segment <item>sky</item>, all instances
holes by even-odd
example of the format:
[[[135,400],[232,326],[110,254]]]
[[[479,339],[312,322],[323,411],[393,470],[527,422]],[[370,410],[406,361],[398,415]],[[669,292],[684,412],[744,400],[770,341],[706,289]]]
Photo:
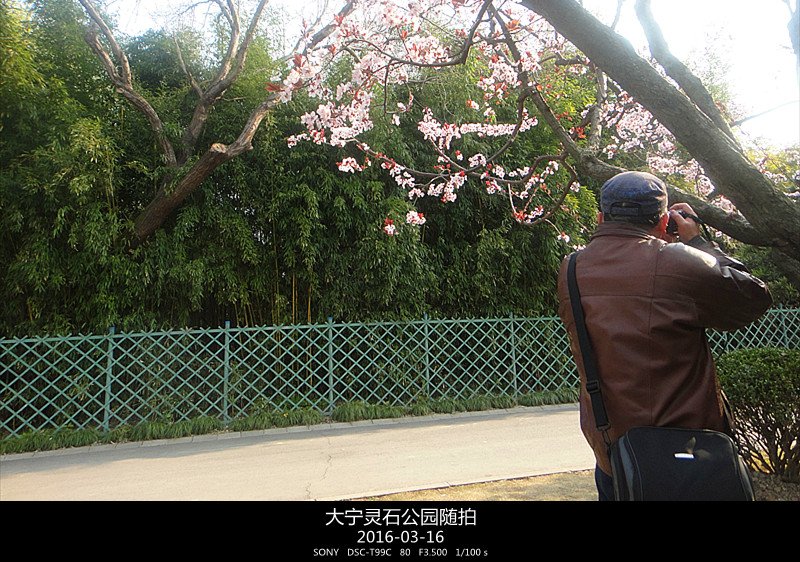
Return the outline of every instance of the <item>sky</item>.
[[[784,0],[652,0],[652,8],[672,52],[683,61],[691,60],[708,48],[728,67],[723,76],[729,85],[734,103],[745,115],[755,115],[778,108],[762,116],[745,122],[739,130],[748,140],[762,139],[762,143],[783,147],[800,143],[800,75],[797,68],[797,59],[790,47],[788,24],[790,12]],[[119,22],[125,31],[132,34],[160,26],[159,19],[150,15],[176,4],[176,0],[113,0],[112,9],[119,9]],[[618,31],[627,37],[636,47],[646,51],[646,41],[634,13],[634,0],[626,0]],[[584,5],[606,23],[611,23],[617,0],[584,0]],[[273,0],[273,4],[283,4],[292,15],[304,10],[309,11],[316,2],[299,0]]]

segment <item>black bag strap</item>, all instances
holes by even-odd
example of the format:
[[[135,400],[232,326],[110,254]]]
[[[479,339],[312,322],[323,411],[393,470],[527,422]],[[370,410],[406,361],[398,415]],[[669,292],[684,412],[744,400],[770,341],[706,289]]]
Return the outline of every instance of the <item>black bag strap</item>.
[[[607,445],[611,445],[608,435],[608,430],[610,426],[603,400],[593,351],[586,327],[582,305],[576,277],[576,260],[579,252],[575,252],[570,256],[568,264],[568,285],[573,315],[581,351],[586,379],[586,388],[590,397],[597,427],[602,433]]]

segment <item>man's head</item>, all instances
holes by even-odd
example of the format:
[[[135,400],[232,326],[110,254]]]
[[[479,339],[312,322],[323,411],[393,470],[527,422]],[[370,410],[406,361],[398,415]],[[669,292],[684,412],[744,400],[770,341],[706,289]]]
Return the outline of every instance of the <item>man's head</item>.
[[[601,209],[604,221],[621,221],[655,227],[667,211],[668,196],[666,186],[663,181],[651,174],[643,172],[625,172],[617,175],[605,183],[601,189],[600,198]]]

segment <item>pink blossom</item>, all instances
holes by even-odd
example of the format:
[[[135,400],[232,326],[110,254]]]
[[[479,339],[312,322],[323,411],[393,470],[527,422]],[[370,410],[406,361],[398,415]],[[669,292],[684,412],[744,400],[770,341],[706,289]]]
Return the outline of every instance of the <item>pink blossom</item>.
[[[349,172],[362,171],[363,169],[353,157],[347,157],[338,163],[339,170],[345,172]]]
[[[418,225],[416,226],[425,225],[426,219],[423,214],[412,210],[407,213],[406,218],[406,222],[409,224]]]
[[[472,168],[476,168],[481,167],[486,165],[487,160],[484,155],[479,153],[475,155],[469,159],[469,164]]]
[[[451,60],[459,46],[448,39],[444,45],[436,28],[422,23],[436,21],[465,22],[483,2],[477,0],[350,0],[354,9],[343,17],[337,17],[332,32],[321,46],[300,45],[303,56],[296,56],[280,84],[281,101],[287,101],[301,88],[319,101],[317,108],[300,117],[306,132],[288,137],[287,144],[292,147],[304,141],[338,147],[355,146],[371,158],[376,155],[357,139],[374,127],[373,118],[388,119],[395,126],[400,125],[400,115],[407,114],[413,102],[397,103],[397,109],[388,107],[383,94],[388,88],[417,76],[414,65],[432,65]],[[486,60],[485,73],[477,82],[485,102],[467,100],[467,108],[482,112],[486,122],[448,122],[426,107],[417,128],[438,158],[433,170],[410,170],[383,155],[378,156],[382,168],[413,199],[430,196],[452,203],[469,177],[480,177],[490,193],[506,193],[514,206],[520,198],[535,206],[530,198],[548,182],[556,185],[563,173],[559,169],[563,162],[554,160],[524,183],[516,178],[528,178],[529,169],[512,169],[503,164],[499,155],[475,154],[467,159],[460,144],[466,137],[499,138],[525,133],[538,125],[537,119],[526,112],[508,122],[500,122],[492,103],[516,94],[521,85],[521,72],[531,72],[527,86],[534,86],[535,74],[542,70],[542,57],[564,51],[567,42],[549,27],[545,20],[518,2],[502,3],[502,14],[515,38],[520,58],[514,63],[492,34],[487,17],[474,37],[473,52]],[[613,150],[643,150],[636,135],[644,129],[663,151],[669,151],[672,141],[649,115],[624,96],[603,107],[606,123],[616,122],[614,146],[607,154],[613,156]],[[341,84],[327,86],[323,81],[338,64],[338,57],[346,57],[351,71]],[[543,216],[545,212],[541,205],[529,210],[527,206],[522,210],[514,210],[517,220],[529,223]],[[360,164],[355,158],[347,157],[337,164],[340,171],[350,173],[361,171],[370,163]],[[408,224],[424,224],[425,216],[411,210],[405,218]],[[397,234],[396,226],[387,218],[383,227],[388,236]],[[466,30],[454,30],[456,38],[467,38]],[[587,72],[587,65],[580,65],[575,74]],[[581,187],[575,182],[569,187],[577,192]]]

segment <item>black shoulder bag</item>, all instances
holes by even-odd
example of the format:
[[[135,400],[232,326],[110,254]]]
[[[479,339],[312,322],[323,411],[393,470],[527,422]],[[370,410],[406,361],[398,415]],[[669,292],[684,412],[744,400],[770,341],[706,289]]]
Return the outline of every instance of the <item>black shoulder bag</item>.
[[[753,488],[749,472],[732,439],[726,434],[710,430],[655,427],[633,427],[615,442],[611,442],[607,432],[611,425],[604,405],[593,352],[585,323],[575,272],[577,253],[573,253],[568,264],[568,283],[572,308],[586,375],[586,389],[591,399],[597,427],[604,436],[611,464],[616,500],[647,501],[754,500]]]

